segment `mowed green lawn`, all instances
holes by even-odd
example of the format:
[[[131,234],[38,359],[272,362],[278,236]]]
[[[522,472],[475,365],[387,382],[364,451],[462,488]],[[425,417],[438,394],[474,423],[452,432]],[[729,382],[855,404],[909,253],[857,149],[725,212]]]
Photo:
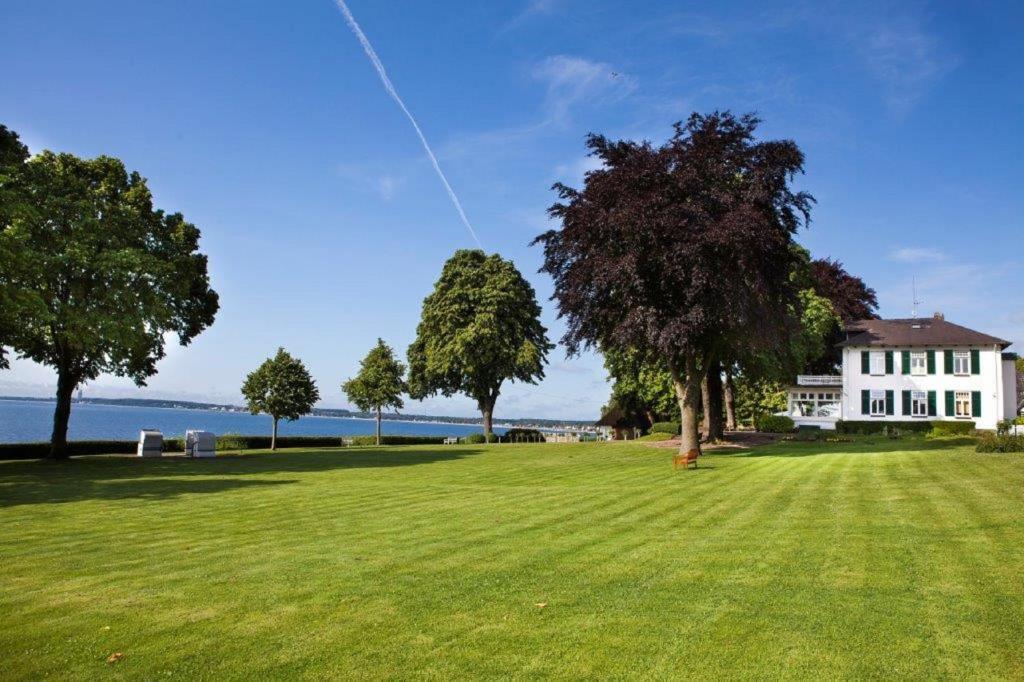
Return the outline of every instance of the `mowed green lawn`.
[[[0,677],[264,678],[269,677],[443,678],[502,677],[1024,677],[1024,456],[978,454],[961,442],[879,440],[850,444],[777,444],[746,454],[706,455],[697,471],[672,471],[671,452],[632,444],[413,447],[294,451],[204,461],[95,458],[62,463],[0,462]]]

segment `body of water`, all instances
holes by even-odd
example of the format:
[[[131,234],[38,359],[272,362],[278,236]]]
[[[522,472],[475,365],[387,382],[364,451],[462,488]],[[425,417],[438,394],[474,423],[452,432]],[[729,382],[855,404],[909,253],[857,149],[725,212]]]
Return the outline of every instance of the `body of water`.
[[[69,440],[136,440],[142,428],[159,430],[167,437],[183,436],[187,429],[207,430],[217,434],[270,435],[272,423],[270,416],[205,410],[117,406],[90,404],[76,404],[72,407],[68,436]],[[0,443],[46,441],[50,438],[55,404],[51,402],[0,400]],[[292,422],[280,421],[279,436],[319,435],[342,436],[374,434],[375,420],[307,416]],[[482,432],[482,426],[474,425],[384,420],[382,424],[382,433],[390,435],[416,435],[461,436]],[[503,433],[505,429],[494,428],[496,433]]]

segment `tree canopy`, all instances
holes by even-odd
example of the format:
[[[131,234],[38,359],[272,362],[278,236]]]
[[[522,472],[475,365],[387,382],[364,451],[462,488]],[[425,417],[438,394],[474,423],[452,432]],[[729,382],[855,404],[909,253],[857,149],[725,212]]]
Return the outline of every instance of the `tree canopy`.
[[[279,419],[293,421],[310,412],[320,396],[314,380],[302,362],[280,347],[275,356],[266,360],[255,370],[247,376],[241,390],[251,414],[266,413],[273,419],[271,450],[276,449],[276,439]]]
[[[141,386],[156,372],[156,364],[165,354],[165,336],[173,333],[184,346],[211,324],[218,309],[218,296],[209,286],[206,256],[198,252],[200,232],[179,213],[167,213],[153,207],[152,196],[144,178],[136,172],[128,173],[120,160],[104,156],[89,160],[45,151],[22,163],[2,185],[25,210],[4,211],[6,224],[0,238],[0,341],[22,357],[56,368],[58,379],[57,398],[52,439],[52,456],[66,456],[66,433],[73,392],[78,385],[105,373],[128,377]]]
[[[559,200],[548,211],[562,226],[541,235],[534,241],[544,246],[545,260],[542,270],[553,276],[559,313],[568,326],[563,341],[571,354],[585,347],[634,348],[646,355],[663,358],[671,374],[682,414],[683,450],[697,448],[696,408],[702,379],[713,359],[740,343],[764,346],[786,342],[795,323],[791,311],[800,302],[789,274],[794,270],[793,234],[808,219],[813,197],[790,188],[790,182],[803,168],[803,155],[793,141],[754,141],[758,118],[717,112],[707,115],[693,114],[662,147],[590,134],[586,143],[603,167],[587,173],[582,191],[556,183]]]
[[[553,348],[539,319],[541,311],[534,290],[512,263],[495,254],[486,255],[481,250],[458,250],[445,264],[433,291],[424,301],[415,340],[408,349],[409,373],[409,395],[417,400],[438,393],[448,397],[460,392],[475,400],[482,414],[485,434],[491,434],[493,411],[503,382],[507,380],[534,383],[543,377],[547,354]]]
[[[408,390],[404,378],[405,366],[395,358],[393,350],[379,338],[377,343],[360,363],[360,370],[357,376],[345,382],[342,388],[349,400],[361,411],[376,411],[376,444],[381,445],[381,412],[383,408],[401,409],[404,405],[401,395]]]
[[[876,291],[865,284],[862,279],[848,273],[839,261],[827,258],[810,261],[810,270],[812,285],[817,294],[830,300],[836,313],[843,322],[877,318],[878,305]]]

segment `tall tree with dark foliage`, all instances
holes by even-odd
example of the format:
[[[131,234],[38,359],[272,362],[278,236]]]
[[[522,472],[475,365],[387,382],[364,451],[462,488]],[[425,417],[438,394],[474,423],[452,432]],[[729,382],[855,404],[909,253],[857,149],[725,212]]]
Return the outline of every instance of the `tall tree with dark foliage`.
[[[777,344],[787,337],[798,295],[789,276],[794,267],[793,234],[808,219],[813,197],[789,187],[793,177],[803,169],[803,154],[793,141],[755,141],[758,118],[716,112],[708,115],[692,114],[685,124],[676,124],[674,136],[662,147],[590,134],[586,144],[604,166],[587,174],[582,190],[555,184],[560,199],[548,212],[562,224],[534,240],[545,248],[543,271],[553,276],[559,313],[568,326],[563,341],[571,354],[587,347],[632,348],[663,360],[670,371],[681,414],[683,452],[698,448],[697,413],[702,381],[712,361],[735,343]]]
[[[810,267],[811,282],[816,294],[830,300],[836,313],[843,322],[877,318],[878,301],[875,290],[867,286],[862,279],[850,274],[839,261],[827,258],[811,260]]]

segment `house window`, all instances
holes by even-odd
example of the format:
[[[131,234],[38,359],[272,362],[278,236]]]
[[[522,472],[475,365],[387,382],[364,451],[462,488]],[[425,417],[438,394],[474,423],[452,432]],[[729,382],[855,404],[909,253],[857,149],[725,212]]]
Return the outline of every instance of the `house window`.
[[[959,391],[955,393],[955,400],[954,404],[956,417],[972,417],[972,406],[971,393]]]
[[[885,353],[874,351],[870,353],[870,373],[873,375],[884,375],[886,372]]]
[[[912,352],[910,355],[910,367],[912,375],[925,375],[927,372],[927,354],[924,352]]]
[[[924,417],[928,416],[928,407],[927,392],[923,391],[911,391],[911,415],[915,417]]]
[[[970,353],[967,351],[955,351],[953,354],[953,367],[955,375],[968,375],[970,372]]]
[[[883,390],[872,390],[870,393],[870,416],[885,416],[886,412],[886,392]]]

